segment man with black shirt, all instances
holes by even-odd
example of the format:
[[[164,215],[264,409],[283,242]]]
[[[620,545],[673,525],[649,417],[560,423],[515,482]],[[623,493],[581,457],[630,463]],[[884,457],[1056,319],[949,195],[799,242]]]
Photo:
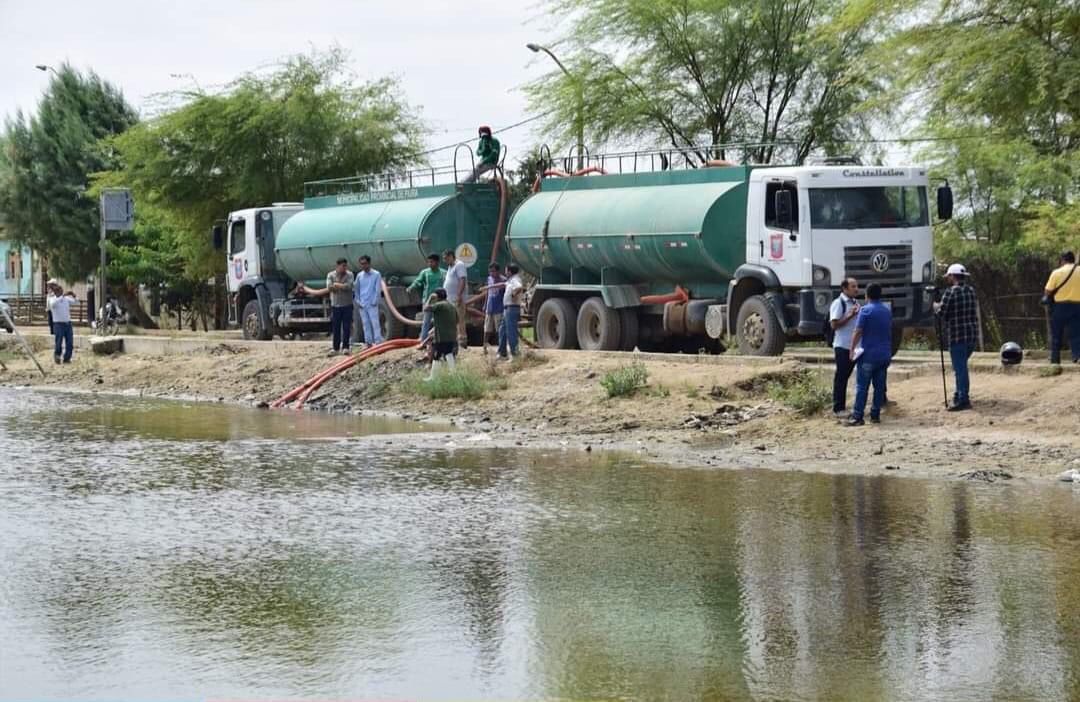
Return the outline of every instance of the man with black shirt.
[[[934,304],[935,313],[940,317],[945,328],[947,344],[955,376],[955,391],[952,405],[948,406],[948,411],[963,411],[972,409],[969,395],[970,383],[968,361],[975,349],[979,333],[977,298],[974,288],[967,283],[968,273],[962,264],[954,263],[947,268],[946,280],[951,286],[945,291],[940,302]]]

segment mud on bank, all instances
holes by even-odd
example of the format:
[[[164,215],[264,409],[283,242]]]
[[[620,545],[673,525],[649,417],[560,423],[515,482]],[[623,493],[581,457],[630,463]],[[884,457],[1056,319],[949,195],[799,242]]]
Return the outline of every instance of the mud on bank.
[[[444,419],[497,445],[631,450],[682,467],[758,468],[842,473],[953,477],[979,470],[983,478],[1004,472],[1018,478],[1052,478],[1067,467],[1080,467],[1076,439],[1080,432],[1080,373],[1044,377],[1033,368],[1017,375],[985,370],[973,373],[974,412],[945,413],[938,368],[899,369],[890,379],[890,406],[879,426],[844,428],[826,411],[803,417],[775,388],[809,373],[826,382],[829,369],[788,360],[762,366],[730,358],[721,363],[695,363],[689,358],[658,359],[653,355],[536,351],[521,364],[496,363],[477,348],[466,352],[463,365],[486,382],[488,392],[477,400],[431,400],[413,389],[422,367],[414,350],[400,351],[361,364],[328,382],[308,401],[307,409],[340,412],[387,412],[415,419]],[[265,405],[332,363],[321,346],[300,343],[286,354],[265,352],[256,347],[223,342],[201,351],[179,355],[120,354],[106,357],[80,352],[71,365],[55,366],[46,352],[39,355],[49,375],[43,378],[7,344],[0,384],[50,386]],[[649,383],[632,396],[607,399],[599,383],[606,373],[632,362],[645,365]]]

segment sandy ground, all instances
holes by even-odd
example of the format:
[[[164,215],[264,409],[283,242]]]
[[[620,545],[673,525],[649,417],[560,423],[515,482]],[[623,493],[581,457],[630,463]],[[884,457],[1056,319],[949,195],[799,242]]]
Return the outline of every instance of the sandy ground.
[[[729,358],[720,363],[693,363],[686,359],[578,352],[535,352],[521,364],[495,364],[475,348],[466,353],[464,363],[497,386],[479,401],[430,400],[409,389],[421,369],[415,351],[399,351],[359,365],[324,385],[310,400],[308,409],[341,412],[387,412],[415,419],[450,420],[466,433],[462,439],[502,446],[562,446],[572,449],[633,451],[669,464],[692,467],[748,468],[955,478],[977,470],[983,478],[1000,471],[1017,478],[1052,479],[1068,467],[1080,467],[1080,368],[1045,378],[1032,363],[1013,374],[990,368],[976,369],[972,378],[973,412],[945,413],[937,364],[900,367],[890,378],[889,394],[896,404],[888,408],[881,425],[846,428],[827,412],[808,418],[768,396],[767,379],[803,372],[822,372],[826,381],[832,371],[790,360],[764,367]],[[39,355],[49,374],[43,379],[26,359],[15,356],[10,343],[0,353],[8,369],[0,372],[0,383],[204,399],[264,406],[336,360],[326,357],[324,345],[297,344],[295,353],[273,354],[222,343],[204,352],[168,356],[127,354],[101,357],[82,351],[71,365],[55,366],[47,352]],[[648,386],[631,397],[607,399],[599,383],[604,373],[635,360],[644,363],[649,373]],[[443,436],[415,437],[418,444],[444,444]]]

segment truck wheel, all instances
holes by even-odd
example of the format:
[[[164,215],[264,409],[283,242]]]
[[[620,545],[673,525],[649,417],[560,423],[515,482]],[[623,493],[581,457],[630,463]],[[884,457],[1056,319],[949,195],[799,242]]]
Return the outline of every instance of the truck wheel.
[[[243,336],[245,340],[269,340],[271,337],[269,331],[263,327],[259,312],[259,304],[257,299],[252,299],[245,305],[241,319],[242,323]]]
[[[534,323],[537,341],[540,348],[549,349],[573,349],[577,347],[576,319],[577,315],[574,306],[570,301],[559,298],[550,298],[540,306]]]
[[[405,326],[401,321],[397,319],[389,309],[385,300],[380,300],[379,307],[379,318],[381,330],[384,340],[390,340],[402,338],[406,336]]]
[[[783,352],[786,342],[786,338],[773,309],[764,296],[756,295],[745,300],[739,310],[737,321],[738,344],[740,352],[746,355],[763,356],[776,356]]]
[[[584,350],[594,351],[601,350],[606,351],[620,349],[621,323],[619,311],[607,306],[600,297],[591,297],[585,301],[578,312],[577,325],[577,334],[580,347]]]
[[[632,351],[638,345],[639,331],[639,326],[638,309],[633,307],[620,309],[619,313],[621,328],[620,350],[625,351]]]

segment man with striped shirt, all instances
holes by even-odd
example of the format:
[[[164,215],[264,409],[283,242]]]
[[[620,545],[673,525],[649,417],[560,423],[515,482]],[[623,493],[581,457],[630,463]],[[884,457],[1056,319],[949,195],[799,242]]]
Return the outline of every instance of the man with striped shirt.
[[[970,383],[968,361],[975,349],[979,336],[978,303],[974,288],[968,284],[968,273],[962,264],[954,263],[947,268],[946,280],[952,286],[945,291],[940,302],[934,304],[934,311],[942,321],[946,332],[946,341],[955,375],[955,390],[952,405],[948,406],[948,411],[962,411],[972,409],[969,393]]]

